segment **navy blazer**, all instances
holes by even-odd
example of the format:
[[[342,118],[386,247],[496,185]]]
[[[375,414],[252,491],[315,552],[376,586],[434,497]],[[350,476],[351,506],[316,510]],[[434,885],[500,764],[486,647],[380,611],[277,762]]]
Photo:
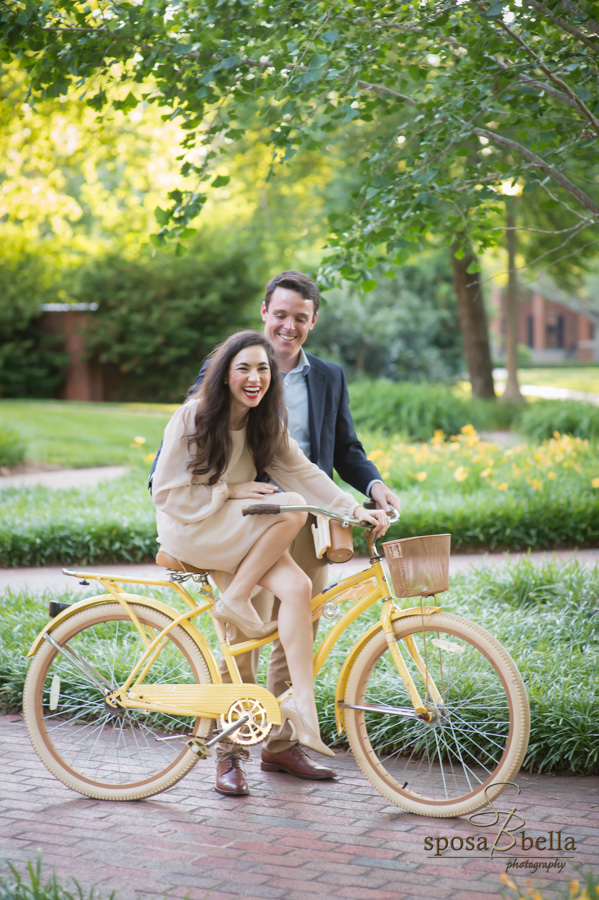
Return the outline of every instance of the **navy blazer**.
[[[311,354],[306,354],[310,364],[306,378],[308,391],[309,409],[310,459],[331,478],[335,469],[341,479],[365,495],[372,480],[382,480],[376,467],[367,457],[363,447],[357,436],[349,407],[349,399],[344,372],[340,366],[323,360]],[[202,383],[207,363],[203,363],[193,388]],[[153,475],[159,454],[159,449],[150,474],[149,484],[150,490]]]
[[[306,376],[309,400],[310,459],[331,477],[334,469],[343,480],[365,495],[372,480],[382,480],[377,468],[367,457],[363,447],[357,436],[349,407],[349,399],[344,372],[340,366],[323,360],[310,354],[306,354],[311,365]]]

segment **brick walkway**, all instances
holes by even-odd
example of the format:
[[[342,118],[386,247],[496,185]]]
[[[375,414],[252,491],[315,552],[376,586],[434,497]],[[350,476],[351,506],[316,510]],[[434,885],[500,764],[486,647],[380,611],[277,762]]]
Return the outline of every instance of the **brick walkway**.
[[[526,825],[517,827],[516,857],[507,852],[489,853],[498,828],[479,827],[465,819],[438,819],[413,816],[389,805],[364,779],[349,754],[337,753],[338,782],[313,783],[260,771],[257,752],[248,767],[252,795],[245,798],[225,798],[213,792],[213,760],[200,761],[192,772],[170,791],[139,803],[111,803],[85,799],[62,785],[49,774],[31,748],[21,716],[0,716],[1,787],[0,792],[0,854],[22,871],[41,849],[47,876],[53,867],[61,883],[74,877],[86,891],[93,885],[103,899],[114,889],[118,900],[165,897],[195,900],[228,900],[235,897],[295,900],[330,897],[364,900],[395,900],[424,898],[470,900],[502,896],[501,874],[514,858],[521,866],[515,873],[519,885],[542,885],[545,899],[563,897],[565,882],[576,876],[577,869],[599,864],[599,778],[519,776],[520,797],[512,789],[497,802],[502,821],[513,806]],[[538,848],[520,849],[523,828],[526,848],[538,838]],[[476,848],[486,838],[488,849],[468,849],[468,837]],[[533,864],[554,865],[534,872]],[[554,866],[564,863],[561,873]]]

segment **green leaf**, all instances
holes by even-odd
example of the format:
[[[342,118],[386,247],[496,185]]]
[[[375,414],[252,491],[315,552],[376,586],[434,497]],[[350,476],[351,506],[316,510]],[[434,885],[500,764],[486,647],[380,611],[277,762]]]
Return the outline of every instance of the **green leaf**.
[[[468,274],[472,274],[481,271],[482,267],[479,261],[473,260],[467,268],[466,270]],[[456,255],[457,257],[457,252]]]
[[[170,220],[170,214],[166,211],[160,207],[156,207],[154,211],[154,215],[158,224],[162,226],[166,226]]]
[[[350,106],[346,107],[345,114],[341,120],[342,124],[349,122],[360,116],[360,111]]]
[[[492,4],[488,10],[481,13],[483,18],[488,19],[498,18],[501,16],[503,9],[505,5],[505,0],[493,0]]]
[[[376,288],[378,283],[376,280],[368,279],[361,282],[360,285],[361,290],[365,293],[369,293]]]
[[[218,175],[211,183],[212,187],[216,188],[225,186],[225,185],[229,184],[231,175]]]

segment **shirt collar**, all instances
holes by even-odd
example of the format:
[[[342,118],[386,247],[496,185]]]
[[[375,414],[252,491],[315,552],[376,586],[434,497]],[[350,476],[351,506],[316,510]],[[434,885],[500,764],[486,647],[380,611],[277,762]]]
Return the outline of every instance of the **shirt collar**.
[[[295,374],[299,374],[306,375],[310,368],[310,363],[305,352],[304,352],[303,348],[300,348],[300,354],[299,361],[296,367],[286,374],[288,375]]]

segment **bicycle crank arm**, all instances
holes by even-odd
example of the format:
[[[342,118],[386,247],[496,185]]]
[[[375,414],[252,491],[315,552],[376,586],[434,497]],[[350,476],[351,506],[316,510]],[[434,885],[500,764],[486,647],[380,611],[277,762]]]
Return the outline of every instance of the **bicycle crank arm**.
[[[249,715],[245,715],[225,729],[217,733],[208,741],[204,742],[196,738],[192,738],[186,742],[186,746],[199,758],[204,759],[211,756],[210,749],[222,740],[226,739],[230,735],[249,722],[251,717]]]
[[[348,703],[344,701],[339,701],[338,706],[344,709],[348,709],[361,710],[371,712],[376,712],[410,718],[427,719],[428,713],[423,714],[416,711],[412,708],[404,707],[397,707],[384,704],[377,705],[367,704],[358,705]]]
[[[68,647],[60,645],[52,636],[50,633],[44,633],[43,638],[61,653],[82,675],[102,692],[106,696],[110,694],[114,689],[113,685],[100,673],[92,667],[89,663]]]

